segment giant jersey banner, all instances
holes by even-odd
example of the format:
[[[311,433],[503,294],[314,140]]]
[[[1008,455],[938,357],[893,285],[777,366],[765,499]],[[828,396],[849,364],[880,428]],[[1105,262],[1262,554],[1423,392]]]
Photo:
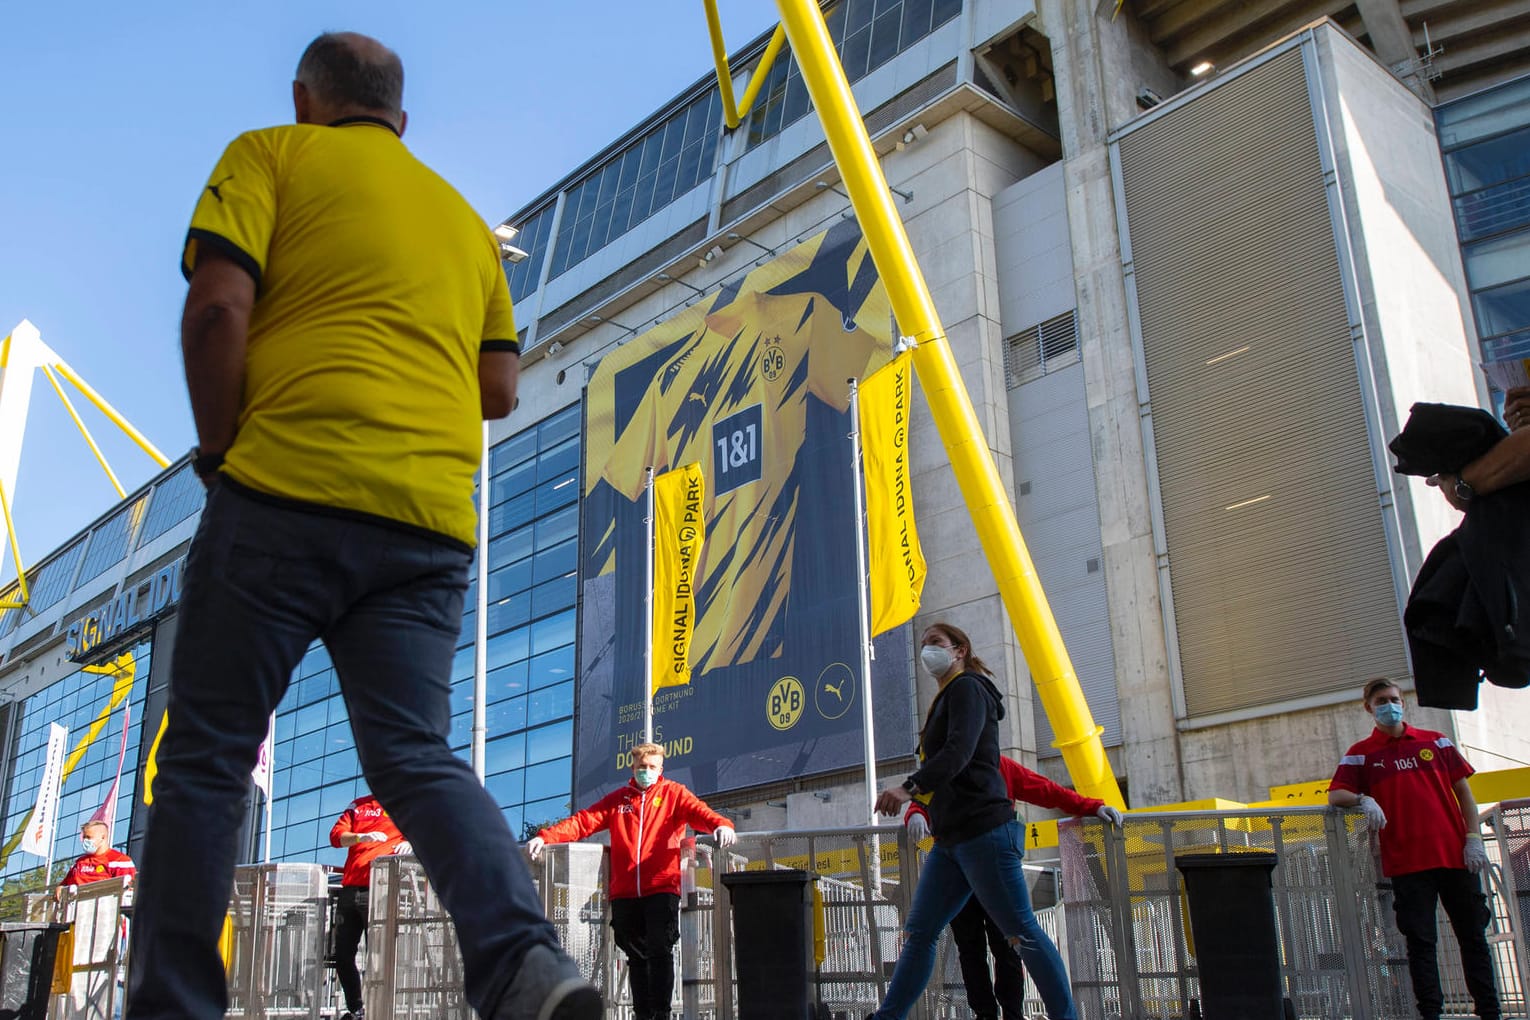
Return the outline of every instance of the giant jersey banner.
[[[888,301],[856,223],[846,221],[764,264],[608,355],[594,368],[586,390],[581,630],[574,801],[580,806],[629,778],[630,749],[642,741],[645,611],[644,479],[696,461],[705,477],[702,504],[706,538],[694,567],[694,626],[689,650],[690,684],[660,688],[654,699],[655,740],[667,747],[666,774],[705,794],[862,764],[861,691],[848,379],[864,377],[890,361],[894,327]],[[911,639],[906,626],[878,637],[874,673],[877,753],[882,758],[910,752],[913,745]]]

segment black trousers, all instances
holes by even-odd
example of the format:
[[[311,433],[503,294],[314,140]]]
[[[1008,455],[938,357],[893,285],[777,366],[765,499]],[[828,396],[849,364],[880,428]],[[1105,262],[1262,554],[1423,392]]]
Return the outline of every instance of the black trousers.
[[[611,902],[614,939],[629,961],[629,980],[635,1020],[665,1020],[669,1017],[674,985],[673,947],[679,941],[679,895],[660,893],[633,898],[615,899]]]
[[[999,928],[983,909],[976,896],[972,896],[950,924],[950,930],[957,952],[969,1009],[977,1018],[998,1018],[1001,1008],[1005,1020],[1024,1020],[1024,967],[1019,955],[1004,937]],[[994,974],[990,977],[989,960],[990,949],[994,960]]]
[[[347,1010],[353,1013],[362,1007],[362,983],[356,960],[357,952],[367,926],[369,891],[367,887],[343,886],[338,896],[335,936],[335,971],[343,992]]]
[[[1477,876],[1461,868],[1437,868],[1392,877],[1397,925],[1406,940],[1410,973],[1420,1016],[1432,1020],[1441,1015],[1443,1000],[1437,965],[1436,906],[1443,906],[1459,944],[1465,980],[1479,1017],[1483,1020],[1499,1020],[1500,1006],[1495,987],[1493,964],[1485,933],[1492,915]]]

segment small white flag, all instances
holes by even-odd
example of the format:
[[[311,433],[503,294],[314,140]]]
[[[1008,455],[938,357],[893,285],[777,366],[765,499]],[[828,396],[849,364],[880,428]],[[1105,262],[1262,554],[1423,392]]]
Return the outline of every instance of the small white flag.
[[[257,760],[251,775],[254,783],[263,793],[267,800],[271,799],[273,767],[272,758],[274,747],[274,712],[268,721],[268,732],[259,749]]]
[[[68,729],[56,723],[51,723],[46,762],[35,806],[24,836],[19,846],[22,850],[47,858],[51,856],[54,832],[57,823],[59,796],[64,761],[67,750]]]

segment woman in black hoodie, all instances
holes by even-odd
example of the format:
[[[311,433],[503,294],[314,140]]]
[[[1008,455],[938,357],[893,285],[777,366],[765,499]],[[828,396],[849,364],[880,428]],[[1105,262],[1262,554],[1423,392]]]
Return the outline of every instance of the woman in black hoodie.
[[[906,938],[884,1001],[870,1020],[902,1020],[926,986],[932,973],[939,934],[974,894],[1019,953],[1045,1003],[1050,1020],[1076,1020],[1069,982],[1060,954],[1036,921],[1022,872],[1024,828],[1018,823],[999,764],[998,721],[1004,717],[1003,698],[990,679],[990,670],[973,654],[966,634],[947,623],[935,623],[921,638],[921,662],[940,684],[920,735],[921,766],[904,782],[881,791],[876,807],[882,814],[897,815],[914,796],[926,801],[935,846],[925,863],[905,929]]]

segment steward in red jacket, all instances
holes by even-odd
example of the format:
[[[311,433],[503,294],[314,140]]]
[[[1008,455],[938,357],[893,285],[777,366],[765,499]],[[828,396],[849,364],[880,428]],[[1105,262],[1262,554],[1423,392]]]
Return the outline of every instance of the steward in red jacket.
[[[375,796],[367,794],[356,799],[336,820],[330,834],[331,846],[347,849],[335,920],[335,970],[347,1005],[339,1020],[358,1020],[363,1017],[362,986],[356,955],[368,923],[370,873],[373,860],[382,856],[412,852],[399,829]]]
[[[116,878],[126,878],[129,885],[136,873],[136,866],[128,855],[110,847],[108,843],[109,829],[103,822],[91,821],[82,826],[82,841],[85,853],[78,858],[59,885],[64,886],[78,886]]]
[[[612,923],[616,944],[627,954],[635,1020],[669,1018],[674,982],[673,947],[679,937],[680,849],[686,828],[713,832],[721,849],[733,844],[735,836],[731,823],[681,784],[662,778],[664,751],[660,744],[647,743],[633,748],[633,779],[626,785],[563,821],[545,828],[526,847],[532,858],[537,860],[546,844],[579,840],[602,830],[610,831],[611,853],[609,892],[612,902]]]

